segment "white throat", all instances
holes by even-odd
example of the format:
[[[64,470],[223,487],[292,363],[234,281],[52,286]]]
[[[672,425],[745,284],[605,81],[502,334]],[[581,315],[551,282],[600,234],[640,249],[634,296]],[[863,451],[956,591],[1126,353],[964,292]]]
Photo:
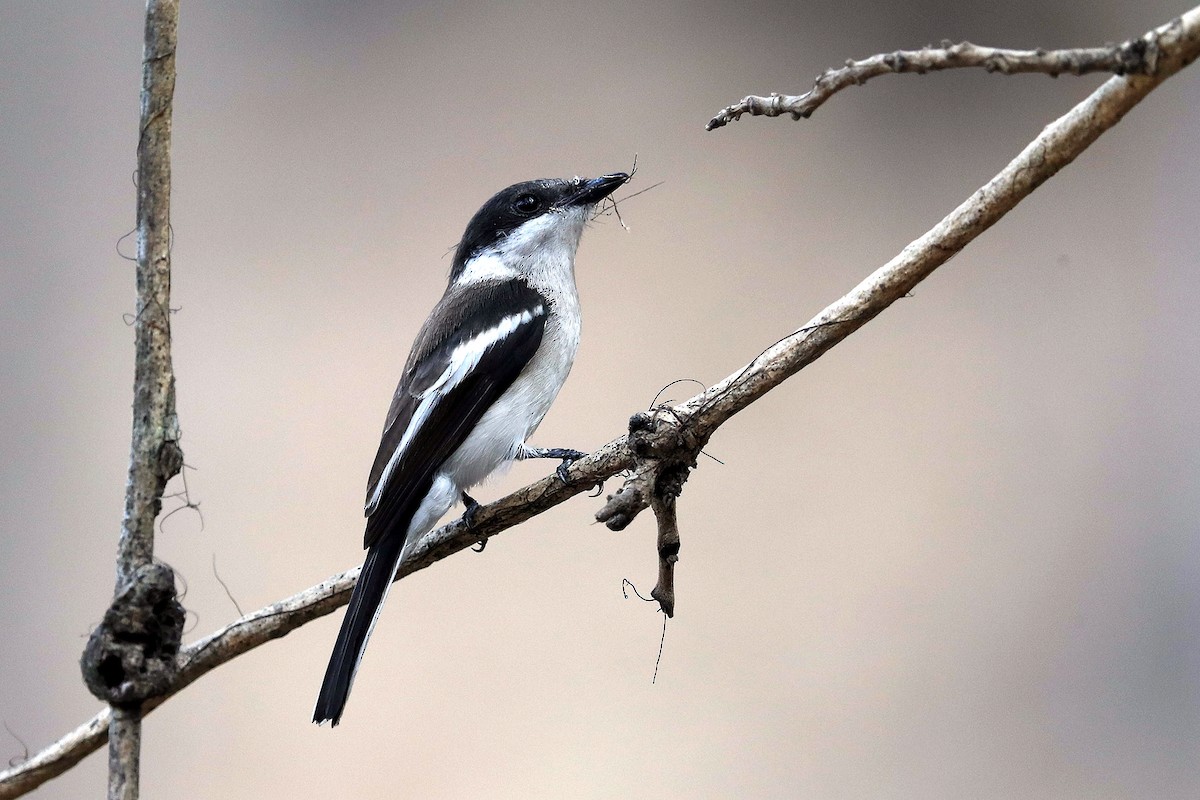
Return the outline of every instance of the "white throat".
[[[530,220],[469,260],[454,283],[461,285],[482,281],[521,278],[555,305],[574,305],[578,303],[574,277],[575,256],[588,216],[589,207],[577,206],[564,209],[553,210]]]

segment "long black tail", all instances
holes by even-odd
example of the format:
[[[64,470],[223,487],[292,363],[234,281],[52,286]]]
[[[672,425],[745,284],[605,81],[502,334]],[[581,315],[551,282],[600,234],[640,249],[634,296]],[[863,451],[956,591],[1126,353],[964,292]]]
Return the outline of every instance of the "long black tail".
[[[385,537],[369,550],[353,592],[326,671],[314,712],[313,721],[319,724],[329,720],[334,727],[339,723],[362,655],[394,576],[405,538],[401,536]]]

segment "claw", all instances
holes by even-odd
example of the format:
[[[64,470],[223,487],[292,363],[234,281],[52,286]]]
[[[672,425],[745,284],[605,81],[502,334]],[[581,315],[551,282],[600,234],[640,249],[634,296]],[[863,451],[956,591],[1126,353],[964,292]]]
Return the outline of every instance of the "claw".
[[[562,459],[560,465],[556,468],[555,473],[560,480],[565,485],[570,485],[569,468],[576,462],[588,454],[579,451],[567,449],[557,449],[554,453],[554,457],[558,457]]]
[[[474,528],[476,514],[482,505],[476,501],[464,492],[462,492],[461,498],[465,508],[461,518],[464,525],[469,529]],[[484,536],[479,539],[477,548],[472,548],[473,552],[481,553],[485,549],[488,537]]]

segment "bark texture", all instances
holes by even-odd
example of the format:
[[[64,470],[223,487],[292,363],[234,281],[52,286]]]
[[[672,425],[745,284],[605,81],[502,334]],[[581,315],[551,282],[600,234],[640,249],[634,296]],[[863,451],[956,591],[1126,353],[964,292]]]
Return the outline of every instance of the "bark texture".
[[[137,244],[135,338],[135,371],[131,452],[124,515],[118,545],[115,598],[101,626],[91,637],[82,662],[86,683],[95,695],[115,705],[109,728],[109,800],[135,800],[138,796],[142,702],[168,690],[174,679],[183,612],[174,596],[173,573],[153,568],[154,528],[166,484],[183,466],[171,349],[170,314],[170,246],[171,128],[176,69],[178,0],[146,0],[137,169]]]

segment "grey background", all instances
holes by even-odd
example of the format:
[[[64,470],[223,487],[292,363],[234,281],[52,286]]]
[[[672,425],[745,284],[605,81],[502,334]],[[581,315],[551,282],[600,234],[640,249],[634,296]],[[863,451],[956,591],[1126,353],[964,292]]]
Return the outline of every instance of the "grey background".
[[[621,599],[621,578],[654,585],[653,526],[647,518],[619,535],[590,523],[599,501],[579,498],[494,541],[483,556],[462,554],[404,582],[392,593],[342,726],[333,732],[307,723],[338,620],[328,617],[211,674],[147,718],[143,786],[147,797],[1193,797],[1200,774],[1200,427],[1197,423],[1200,73],[1194,68],[1167,83],[1084,155],[904,301],[719,432],[682,498],[678,617],[669,625],[657,685],[650,684],[661,628],[653,607]],[[157,550],[186,580],[191,640],[236,617],[212,564],[247,611],[359,562],[363,487],[388,401],[413,334],[443,288],[450,248],[483,199],[515,180],[640,168],[630,191],[665,182],[621,207],[629,233],[607,217],[586,234],[577,266],[586,328],[576,369],[535,443],[588,449],[609,440],[672,379],[718,380],[832,301],[935,222],[1103,79],[968,74],[886,77],[839,97],[808,121],[748,120],[712,134],[702,128],[713,112],[749,92],[802,91],[822,68],[879,51],[965,37],[984,44],[1055,47],[1121,41],[1186,9],[1169,2],[1051,2],[565,3],[213,2],[183,4],[175,128],[175,350],[189,489],[205,520],[186,510],[164,520]],[[133,274],[115,244],[132,226],[141,4],[9,2],[0,5],[0,719],[36,750],[95,713],[75,661],[110,596],[128,445]],[[36,795],[63,799],[102,793],[104,758],[95,755]],[[543,474],[546,464],[523,464],[476,495],[485,500]]]

